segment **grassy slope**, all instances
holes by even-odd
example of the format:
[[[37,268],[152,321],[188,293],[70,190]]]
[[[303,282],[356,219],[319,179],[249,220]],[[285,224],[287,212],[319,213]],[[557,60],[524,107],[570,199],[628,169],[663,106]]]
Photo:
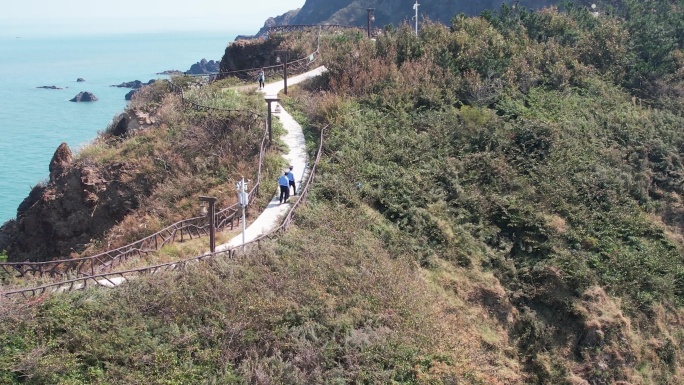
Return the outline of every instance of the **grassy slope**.
[[[392,383],[597,383],[675,384],[682,382],[681,331],[682,270],[681,235],[681,131],[684,121],[676,109],[677,98],[634,103],[620,82],[631,83],[636,75],[622,72],[630,41],[610,19],[593,26],[575,16],[549,12],[523,21],[524,29],[510,20],[460,19],[452,31],[439,26],[425,26],[421,40],[402,29],[371,44],[355,35],[337,36],[324,41],[329,76],[294,93],[287,103],[314,127],[330,123],[321,172],[307,207],[297,215],[296,226],[283,238],[238,263],[218,261],[176,275],[145,278],[114,291],[97,290],[48,298],[30,307],[2,303],[0,329],[0,369],[0,383]],[[600,30],[619,43],[587,51],[585,42]]]

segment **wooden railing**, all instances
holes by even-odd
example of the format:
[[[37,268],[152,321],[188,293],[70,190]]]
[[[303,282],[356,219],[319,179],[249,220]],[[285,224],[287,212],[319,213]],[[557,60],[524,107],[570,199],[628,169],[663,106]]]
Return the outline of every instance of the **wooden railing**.
[[[218,79],[222,79],[231,76],[243,79],[251,79],[256,81],[259,71],[263,70],[267,79],[278,76],[283,69],[284,64],[277,64],[277,65],[258,67],[238,70],[226,71],[222,71],[216,74],[212,74]],[[302,73],[309,69],[310,65],[316,61],[319,57],[321,53],[317,50],[307,56],[291,61],[287,61],[288,74],[293,75],[297,75]]]
[[[45,277],[88,276],[106,272],[134,257],[142,258],[151,253],[155,252],[165,245],[171,243],[194,239],[209,234],[209,222],[206,217],[193,217],[175,223],[145,238],[122,247],[86,257],[38,262],[0,262],[0,271],[19,277]],[[237,203],[215,213],[216,230],[220,231],[229,227],[233,229],[241,220]],[[266,126],[263,136],[260,149],[257,181],[249,192],[249,202],[254,202],[260,187],[263,160],[267,145],[268,131]],[[241,110],[235,110],[244,113],[249,113],[259,116],[264,116],[253,111]],[[170,82],[172,90],[179,90],[182,94],[182,88]],[[192,103],[185,107],[194,108]],[[211,107],[202,106],[208,109],[214,109]]]
[[[119,266],[133,258],[142,258],[157,251],[165,245],[175,242],[181,242],[207,235],[209,231],[209,221],[204,217],[193,217],[175,223],[145,238],[127,245],[92,256],[77,258],[38,262],[0,262],[0,271],[19,278],[26,277],[45,277],[58,278],[75,277],[72,282],[89,281],[89,277],[102,276],[107,276],[115,267]],[[227,228],[233,229],[241,220],[237,203],[229,207],[219,211],[215,215],[215,227],[218,232]],[[180,95],[184,108],[215,110],[242,113],[247,113],[262,117],[264,115],[248,110],[229,110],[205,106],[187,100],[182,87],[169,80],[168,83],[171,91]],[[249,203],[254,202],[261,186],[263,161],[268,141],[268,128],[266,126],[261,144],[256,182],[249,192]],[[287,63],[295,67],[295,72],[299,69],[306,69],[317,56],[317,51],[307,57]],[[300,195],[294,206],[304,195]],[[286,218],[285,227],[290,223]],[[291,217],[291,211],[287,218]]]
[[[300,189],[300,193],[286,216],[278,227],[248,243],[215,253],[209,253],[183,260],[139,268],[120,271],[89,275],[35,287],[12,290],[4,292],[1,295],[7,298],[14,298],[19,297],[28,298],[48,293],[59,293],[99,286],[104,287],[113,287],[142,275],[152,274],[164,271],[177,270],[184,268],[189,264],[217,257],[224,257],[235,259],[240,253],[245,254],[257,247],[261,247],[261,243],[278,236],[289,228],[298,207],[305,202],[315,177],[322,153],[324,133],[328,126],[325,126],[321,131],[317,154],[305,181]]]

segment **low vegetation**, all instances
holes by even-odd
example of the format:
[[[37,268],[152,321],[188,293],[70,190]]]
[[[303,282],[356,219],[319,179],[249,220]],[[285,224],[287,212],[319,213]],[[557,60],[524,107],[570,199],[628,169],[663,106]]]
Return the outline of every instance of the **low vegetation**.
[[[265,111],[258,96],[240,95],[220,81],[198,88],[193,78],[175,78],[173,82],[184,88],[185,109],[179,95],[172,93],[165,82],[159,82],[142,90],[128,109],[150,114],[158,120],[153,127],[135,131],[124,138],[112,136],[109,128],[95,142],[78,153],[77,162],[96,166],[125,160],[127,167],[133,168],[137,175],[141,175],[148,186],[147,193],[138,197],[138,208],[128,215],[102,239],[83,251],[84,256],[99,250],[121,246],[153,233],[174,222],[198,215],[199,208],[198,195],[216,196],[218,209],[236,203],[234,184],[241,176],[255,180],[261,140],[265,133]],[[212,108],[199,110],[191,107],[191,103]],[[271,167],[267,167],[265,172],[273,172]]]
[[[36,299],[29,303],[0,302],[0,384],[215,383],[588,384],[678,384],[684,382],[682,306],[684,298],[682,126],[684,28],[681,1],[647,2],[625,1],[605,4],[597,18],[588,9],[571,5],[534,12],[506,6],[477,18],[455,16],[450,26],[423,23],[418,37],[410,27],[388,28],[373,42],[360,33],[324,35],[320,43],[327,74],[291,91],[283,102],[303,123],[311,141],[325,125],[324,156],[306,206],[296,213],[295,224],[283,237],[236,261],[216,260],[177,272],[142,278],[115,290],[100,289]],[[151,87],[145,103],[157,101],[162,115],[177,116],[155,135],[169,135],[166,140],[131,138],[102,146],[113,158],[162,150],[195,169],[200,147],[190,132],[220,133],[221,120],[200,120],[166,104],[176,97]],[[251,133],[217,138],[212,151],[233,157],[253,147],[261,136]],[[189,92],[187,96],[229,109],[248,102],[207,87]],[[171,218],[166,207],[182,207],[186,194],[158,192],[149,198],[160,210],[149,218]],[[178,189],[191,184],[218,190],[220,177],[169,186]],[[150,143],[146,152],[131,143]],[[230,170],[250,170],[247,162]]]

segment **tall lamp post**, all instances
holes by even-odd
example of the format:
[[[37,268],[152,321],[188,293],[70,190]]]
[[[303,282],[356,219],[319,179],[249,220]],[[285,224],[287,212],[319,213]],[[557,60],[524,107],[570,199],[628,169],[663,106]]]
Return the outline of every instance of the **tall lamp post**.
[[[289,56],[289,51],[285,50],[279,50],[275,51],[278,56],[276,58],[276,63],[281,63],[281,59],[280,55],[282,54],[284,58],[282,61],[283,68],[284,86],[284,94],[287,95],[287,68]]]
[[[218,199],[214,197],[203,196],[199,196],[199,201],[208,203],[208,208],[207,215],[209,219],[210,231],[210,249],[211,253],[215,253],[215,203]]]
[[[368,8],[367,11],[368,12],[367,16],[367,30],[368,38],[370,39],[372,35],[371,32],[371,24],[374,20],[375,22],[374,12],[374,8]]]
[[[421,5],[417,2],[419,1],[417,0],[416,1],[413,7],[413,8],[415,11],[415,17],[414,15],[415,21],[415,32],[417,37],[418,35],[418,7]]]
[[[246,192],[247,184],[242,176],[241,180],[236,183],[236,189],[238,197],[238,202],[242,212],[242,239],[243,249],[244,251],[245,243],[246,221],[246,210],[249,203],[248,193]]]
[[[267,103],[267,122],[268,126],[269,142],[269,147],[272,143],[272,120],[271,103],[275,102],[279,102],[281,100],[278,98],[265,98],[265,99]]]

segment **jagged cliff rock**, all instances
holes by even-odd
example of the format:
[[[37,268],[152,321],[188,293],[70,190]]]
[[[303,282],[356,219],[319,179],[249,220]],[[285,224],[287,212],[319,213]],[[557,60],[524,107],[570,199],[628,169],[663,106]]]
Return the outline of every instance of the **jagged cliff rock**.
[[[410,21],[415,14],[413,7],[415,2],[411,1],[389,0],[308,0],[297,15],[291,20],[291,24],[320,24],[367,25],[367,8],[374,8],[375,26],[382,27],[388,24],[396,25],[406,21]],[[447,23],[456,15],[460,13],[475,15],[487,9],[494,10],[500,8],[502,3],[511,4],[518,3],[519,6],[535,9],[560,2],[556,0],[486,0],[467,2],[458,2],[450,0],[436,0],[438,1],[423,2],[419,1],[419,19],[427,18],[431,20]]]
[[[73,159],[71,150],[67,144],[63,142],[57,149],[54,154],[52,158],[49,166],[50,178],[50,182],[54,182],[59,176],[63,174],[66,169],[71,165]]]
[[[17,219],[6,223],[0,229],[0,250],[6,250],[10,261],[20,261],[27,260],[40,261],[68,257],[74,252],[78,252],[93,239],[100,236],[118,222],[128,213],[139,206],[139,197],[148,193],[149,187],[146,178],[126,163],[117,163],[97,168],[93,166],[73,162],[71,152],[66,143],[61,143],[50,163],[50,182],[46,185],[40,184],[34,187],[28,196],[17,209]]]
[[[276,64],[276,55],[274,53],[278,48],[282,41],[282,37],[276,37],[261,41],[257,45],[249,40],[239,40],[229,45],[226,49],[220,64],[222,72],[232,71],[237,69],[254,67],[255,65],[268,66]],[[301,52],[291,51],[291,57],[300,57],[305,53]],[[249,76],[249,74],[240,74],[239,72],[238,76]]]
[[[127,101],[131,101],[132,100],[134,95],[140,90],[138,89],[132,89],[132,90],[128,92],[125,96],[125,100]]]
[[[123,138],[130,136],[135,131],[147,128],[157,123],[157,115],[141,111],[137,109],[128,109],[113,119],[114,124],[112,124],[106,133],[114,137]]]
[[[190,69],[186,72],[189,74],[208,74],[218,72],[220,63],[214,60],[210,60],[208,61],[204,58],[198,62],[192,65]]]
[[[157,79],[152,79],[145,83],[139,80],[137,80],[126,82],[121,83],[117,85],[110,85],[110,87],[129,88],[134,89],[138,89],[146,85],[150,85],[154,83]]]
[[[97,101],[98,99],[95,95],[89,92],[79,92],[75,97],[70,100],[72,102],[88,102]]]
[[[414,1],[398,0],[307,0],[301,9],[294,10],[275,18],[269,18],[262,29],[257,33],[256,37],[264,36],[268,27],[277,25],[316,24],[333,24],[367,26],[368,8],[373,8],[375,20],[373,26],[377,28],[381,28],[389,24],[397,25],[407,21],[411,21],[415,14],[413,9]],[[447,23],[456,15],[460,13],[471,15],[476,15],[485,10],[495,10],[501,7],[502,3],[533,9],[538,9],[546,6],[561,3],[557,0],[487,0],[464,2],[458,2],[451,0],[437,0],[428,2],[419,2],[419,20],[427,19]],[[582,1],[582,3],[592,3],[589,1]],[[243,35],[237,38],[245,38]]]
[[[277,26],[282,25],[289,25],[293,23],[289,22],[297,15],[300,9],[299,8],[294,10],[289,11],[279,16],[273,17],[267,19],[263,26],[256,35],[238,35],[235,40],[246,40],[263,37],[265,36],[269,27]]]

